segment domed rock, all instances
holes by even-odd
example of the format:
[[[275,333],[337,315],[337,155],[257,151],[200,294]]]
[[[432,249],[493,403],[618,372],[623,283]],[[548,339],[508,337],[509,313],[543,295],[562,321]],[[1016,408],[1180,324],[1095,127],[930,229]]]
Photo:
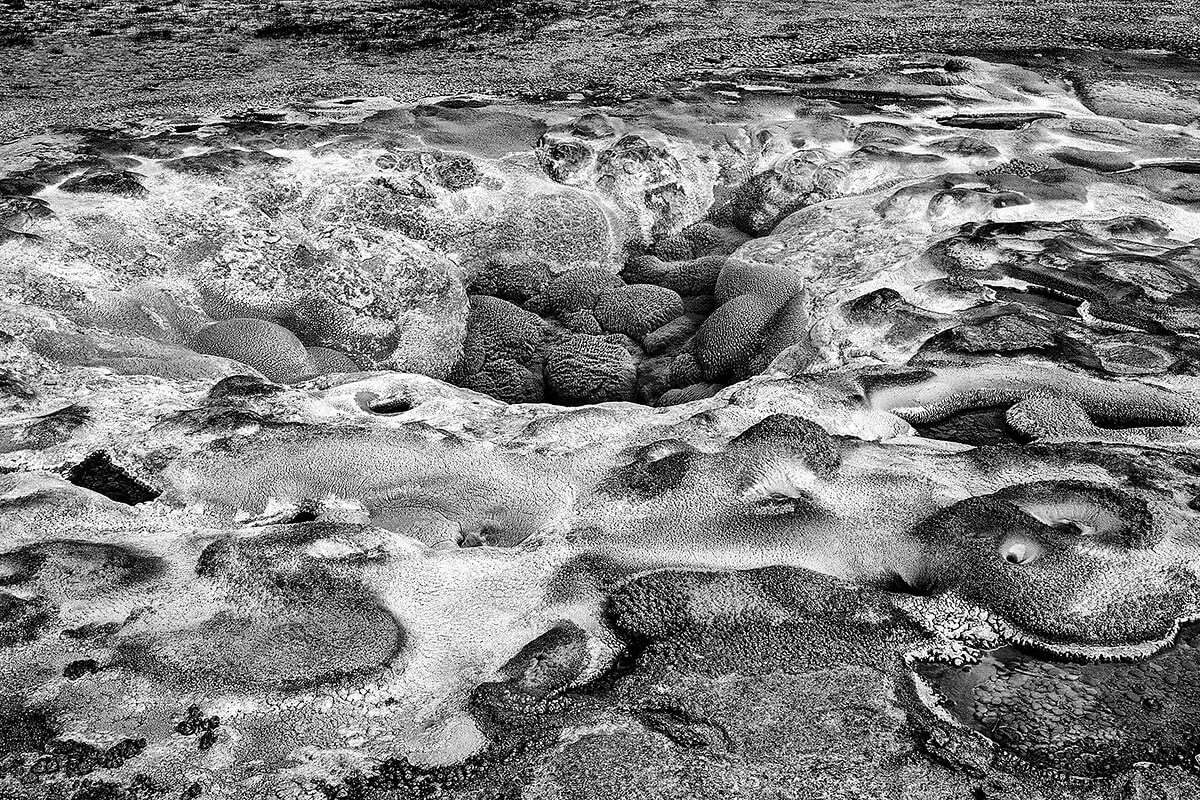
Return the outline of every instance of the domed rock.
[[[191,346],[198,352],[232,359],[247,365],[276,383],[291,383],[313,374],[317,371],[305,347],[296,336],[280,325],[262,319],[230,319],[213,323],[199,330],[192,339]]]

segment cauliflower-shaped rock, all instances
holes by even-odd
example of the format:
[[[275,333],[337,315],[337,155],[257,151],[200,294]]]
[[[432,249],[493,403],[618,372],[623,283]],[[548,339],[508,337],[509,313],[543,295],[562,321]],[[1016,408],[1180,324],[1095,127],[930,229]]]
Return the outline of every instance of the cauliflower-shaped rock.
[[[599,299],[595,308],[596,319],[604,330],[623,334],[640,341],[646,334],[682,314],[682,304],[680,296],[672,290],[650,284],[637,284],[616,288],[603,294]]]
[[[545,376],[548,395],[556,402],[567,405],[633,399],[635,390],[637,370],[634,358],[624,347],[596,336],[575,334],[564,337],[549,348],[546,355]]]
[[[508,402],[540,400],[542,396],[539,347],[543,334],[544,323],[539,317],[505,300],[476,294],[471,299],[471,311],[468,316],[466,337],[462,357],[450,377],[452,382]]]

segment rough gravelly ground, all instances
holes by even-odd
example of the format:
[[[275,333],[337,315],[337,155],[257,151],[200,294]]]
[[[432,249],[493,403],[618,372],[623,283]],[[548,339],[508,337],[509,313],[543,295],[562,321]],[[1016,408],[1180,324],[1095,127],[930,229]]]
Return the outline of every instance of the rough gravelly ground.
[[[485,9],[372,1],[332,4],[309,0],[269,3],[151,0],[143,4],[116,1],[2,0],[0,16],[0,135],[16,136],[59,121],[85,124],[133,116],[204,112],[227,113],[253,107],[342,95],[397,95],[405,98],[466,92],[496,93],[591,90],[620,93],[645,91],[697,69],[789,63],[861,52],[909,50],[1036,50],[1054,48],[1157,48],[1194,53],[1200,38],[1200,15],[1194,2],[1039,2],[1032,0],[982,3],[964,11],[960,4],[902,1],[884,4],[708,0],[616,3],[604,0],[508,0]]]

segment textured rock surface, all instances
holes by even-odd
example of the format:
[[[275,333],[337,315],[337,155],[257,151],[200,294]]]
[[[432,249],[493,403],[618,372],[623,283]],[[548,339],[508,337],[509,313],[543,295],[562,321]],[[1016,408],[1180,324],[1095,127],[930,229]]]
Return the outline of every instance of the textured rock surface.
[[[1127,800],[1194,796],[1200,743],[1195,645],[1200,608],[1200,193],[1194,180],[1200,153],[1180,86],[1153,72],[1062,80],[1062,68],[933,55],[868,58],[706,77],[670,98],[615,101],[346,99],[229,116],[64,131],[0,144],[0,693],[0,796],[22,798],[735,798]]]

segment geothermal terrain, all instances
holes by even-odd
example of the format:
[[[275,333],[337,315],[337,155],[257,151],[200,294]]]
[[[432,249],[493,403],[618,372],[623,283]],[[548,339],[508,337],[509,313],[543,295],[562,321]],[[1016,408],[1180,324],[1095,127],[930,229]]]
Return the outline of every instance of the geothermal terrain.
[[[1013,3],[1000,7],[555,3],[478,6],[62,2],[7,0],[0,35],[0,629],[0,797],[18,800],[595,800],[636,798],[817,800],[1174,800],[1200,795],[1200,68],[1190,57],[1200,38],[1191,4]]]

